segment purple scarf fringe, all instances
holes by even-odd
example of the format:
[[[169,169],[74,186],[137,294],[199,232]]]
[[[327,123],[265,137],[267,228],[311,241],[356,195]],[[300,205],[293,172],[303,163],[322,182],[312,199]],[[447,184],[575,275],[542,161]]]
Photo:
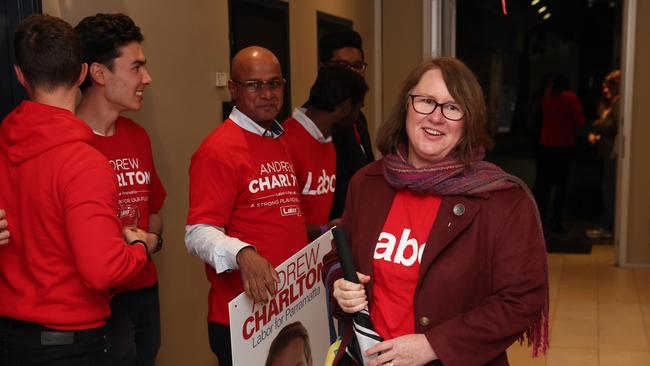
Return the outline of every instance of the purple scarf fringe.
[[[525,183],[518,178],[505,172],[497,166],[489,162],[484,161],[485,149],[481,148],[470,158],[469,167],[462,163],[455,152],[450,154],[442,160],[430,166],[418,169],[408,163],[406,146],[401,146],[396,153],[384,156],[383,172],[386,179],[391,186],[396,189],[406,188],[418,194],[434,194],[442,196],[451,195],[460,195],[473,196],[485,193],[521,187],[529,196],[531,200],[535,202],[531,192]],[[528,347],[532,347],[533,358],[546,353],[549,347],[549,339],[548,335],[549,315],[548,263],[545,264],[546,284],[546,298],[539,317],[521,336],[519,340],[520,344],[527,340]],[[540,242],[545,244],[539,213],[535,210],[539,228]]]

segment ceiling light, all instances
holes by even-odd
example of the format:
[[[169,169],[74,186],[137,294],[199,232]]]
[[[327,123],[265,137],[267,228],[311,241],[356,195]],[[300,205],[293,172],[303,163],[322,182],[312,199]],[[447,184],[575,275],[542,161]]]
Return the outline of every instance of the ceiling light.
[[[543,6],[538,9],[538,13],[540,13],[540,14],[546,11],[547,9],[547,7],[545,6]]]
[[[543,20],[547,20],[551,17],[551,13],[549,13],[551,12],[547,13],[543,16]]]
[[[533,6],[539,3],[541,1],[539,0],[532,0],[531,3],[532,7]]]

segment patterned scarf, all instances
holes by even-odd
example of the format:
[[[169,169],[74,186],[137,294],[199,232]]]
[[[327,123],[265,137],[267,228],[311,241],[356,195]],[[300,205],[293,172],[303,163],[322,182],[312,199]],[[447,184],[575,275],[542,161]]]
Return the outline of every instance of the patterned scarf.
[[[406,147],[402,145],[395,154],[385,155],[383,169],[384,175],[390,185],[396,189],[406,188],[418,194],[433,194],[442,196],[453,195],[475,195],[494,191],[505,190],[520,186],[527,187],[520,179],[505,172],[494,164],[484,161],[485,149],[481,148],[470,158],[469,169],[460,161],[456,152],[450,154],[442,160],[428,167],[417,169],[408,163]]]
[[[395,153],[384,156],[383,173],[390,186],[398,190],[405,188],[422,195],[433,194],[442,196],[455,195],[475,196],[485,193],[521,187],[529,196],[534,203],[533,196],[525,183],[518,178],[505,172],[494,164],[484,161],[485,149],[481,148],[470,158],[469,167],[461,162],[456,151],[450,154],[442,160],[430,166],[418,169],[409,164],[407,159],[408,153],[405,145],[401,145]],[[539,318],[525,331],[528,345],[533,347],[532,352],[534,357],[545,354],[548,348],[548,319],[549,307],[548,286],[547,282],[546,287],[546,299]],[[538,211],[535,210],[541,243],[545,243]],[[545,264],[546,279],[548,277],[548,268]],[[519,343],[524,341],[523,333]]]

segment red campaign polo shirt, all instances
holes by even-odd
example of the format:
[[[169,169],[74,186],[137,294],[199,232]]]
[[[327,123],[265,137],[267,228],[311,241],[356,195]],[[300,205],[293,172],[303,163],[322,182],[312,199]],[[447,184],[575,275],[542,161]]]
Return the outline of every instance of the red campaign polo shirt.
[[[138,228],[149,232],[149,215],[158,213],[162,207],[166,196],[166,192],[157,174],[154,164],[150,140],[146,131],[130,119],[119,116],[115,124],[115,133],[111,136],[95,135],[94,142],[95,148],[105,155],[116,174],[118,186],[118,207],[122,204],[136,205],[139,212]],[[117,292],[141,289],[153,286],[157,283],[156,267],[150,256],[145,267],[134,279],[117,288]]]
[[[423,196],[418,195],[406,189],[397,192],[385,223],[376,244],[373,257],[373,298],[370,307],[371,318],[378,333],[386,339],[391,339],[404,335],[414,333],[414,294],[418,279],[421,258],[441,202],[440,196],[429,195]],[[413,321],[403,321],[409,318]]]
[[[293,163],[301,194],[301,203],[306,223],[310,225],[322,225],[328,223],[334,196],[336,177],[336,152],[332,142],[321,142],[315,139],[294,117],[290,117],[282,123],[285,132],[282,138]]]
[[[190,208],[187,225],[206,224],[225,228],[225,234],[256,247],[258,253],[276,267],[307,244],[307,237],[304,218],[301,211],[297,179],[284,145],[277,139],[257,135],[239,127],[232,119],[228,119],[205,139],[192,158],[190,169]],[[240,271],[234,271],[217,274],[214,268],[206,264],[206,274],[211,283],[208,321],[229,325],[228,302],[244,291]]]

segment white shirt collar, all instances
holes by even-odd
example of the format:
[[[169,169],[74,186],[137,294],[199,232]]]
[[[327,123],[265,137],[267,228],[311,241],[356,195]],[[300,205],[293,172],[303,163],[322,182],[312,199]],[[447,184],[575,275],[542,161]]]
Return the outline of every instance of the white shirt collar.
[[[299,122],[312,137],[321,143],[328,143],[332,141],[332,136],[325,137],[313,121],[305,114],[306,108],[297,107],[299,108],[295,108],[292,114],[292,117]]]
[[[270,131],[262,127],[235,107],[234,106],[229,116],[229,117],[233,122],[243,129],[252,133],[259,135],[263,137],[272,137],[274,140],[281,136],[284,132],[284,130],[278,122],[274,120]]]

